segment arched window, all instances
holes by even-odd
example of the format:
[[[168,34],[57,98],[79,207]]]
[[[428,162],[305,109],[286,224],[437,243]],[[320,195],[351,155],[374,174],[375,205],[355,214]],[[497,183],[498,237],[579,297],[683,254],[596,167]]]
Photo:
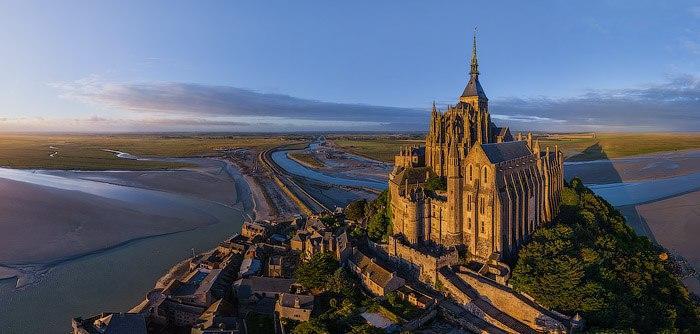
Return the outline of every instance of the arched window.
[[[488,168],[484,167],[483,172],[483,182],[486,183],[487,181],[487,169]]]
[[[473,169],[471,163],[469,166],[469,180],[472,181],[473,179]]]

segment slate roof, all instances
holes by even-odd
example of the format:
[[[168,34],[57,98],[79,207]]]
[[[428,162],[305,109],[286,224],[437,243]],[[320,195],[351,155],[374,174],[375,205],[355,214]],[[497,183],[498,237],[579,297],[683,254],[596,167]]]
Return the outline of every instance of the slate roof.
[[[501,162],[508,161],[527,156],[532,155],[532,154],[525,141],[511,141],[509,142],[482,144],[481,146],[490,162],[495,164]]]
[[[252,277],[241,279],[235,282],[234,284],[238,297],[243,299],[248,298],[255,293],[262,293],[277,294],[289,292],[290,288],[293,283],[293,279],[275,278],[252,276]]]
[[[394,277],[391,272],[377,264],[370,258],[366,256],[361,252],[356,249],[354,249],[350,258],[350,260],[353,264],[359,268],[363,275],[368,275],[370,279],[378,285],[382,287],[386,287],[387,285]]]
[[[145,318],[142,314],[124,313],[111,313],[94,321],[97,325],[98,322],[102,324],[101,326],[95,326],[95,329],[94,333],[115,334],[147,334]],[[93,334],[93,331],[89,332]]]
[[[284,293],[280,295],[279,304],[284,307],[294,308],[295,302],[298,298],[299,304],[301,309],[309,309],[309,310],[313,309],[314,297],[313,295],[306,295],[298,294]]]
[[[474,75],[473,74],[470,78],[470,79],[461,96],[465,97],[472,96],[477,96],[484,99],[487,99],[486,95],[478,79],[478,76]]]

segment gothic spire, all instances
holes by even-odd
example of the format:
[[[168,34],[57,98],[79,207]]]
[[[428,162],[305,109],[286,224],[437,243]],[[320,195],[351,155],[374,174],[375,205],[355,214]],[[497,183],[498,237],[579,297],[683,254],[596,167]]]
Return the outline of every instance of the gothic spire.
[[[474,30],[473,41],[473,45],[471,62],[471,66],[470,75],[477,75],[477,77],[479,73],[478,68],[477,51],[476,36],[476,32],[477,30],[475,26]]]

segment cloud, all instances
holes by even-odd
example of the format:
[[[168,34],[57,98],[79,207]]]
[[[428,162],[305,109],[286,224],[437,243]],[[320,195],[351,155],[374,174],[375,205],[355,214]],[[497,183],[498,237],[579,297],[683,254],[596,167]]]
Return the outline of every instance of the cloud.
[[[262,93],[242,88],[185,83],[105,83],[94,76],[77,81],[52,85],[60,90],[62,97],[124,112],[122,120],[114,120],[96,116],[81,120],[81,123],[120,124],[122,128],[143,131],[149,129],[183,131],[189,130],[252,131],[354,130],[363,131],[426,130],[429,116],[428,109],[408,108],[326,102],[299,98],[281,94]],[[538,97],[534,98],[493,98],[490,103],[491,116],[498,125],[505,125],[517,130],[576,131],[700,131],[700,78],[691,75],[673,77],[665,83],[626,89],[592,90],[578,96],[563,98]]]
[[[692,75],[681,75],[673,78],[664,84],[650,85],[638,88],[605,90],[593,90],[579,96],[567,98],[512,98],[494,99],[491,105],[492,113],[500,114],[499,118],[508,121],[515,128],[539,130],[590,131],[700,131],[700,78]],[[543,119],[542,123],[532,116],[523,118],[521,116],[534,114]]]
[[[153,83],[139,84],[105,83],[93,76],[70,83],[52,84],[59,89],[62,97],[100,106],[142,114],[165,116],[197,116],[211,118],[227,117],[268,119],[277,122],[282,126],[286,124],[297,125],[306,123],[310,125],[320,122],[330,122],[329,126],[335,129],[362,128],[396,130],[424,128],[429,115],[427,110],[357,104],[334,103],[298,98],[286,95],[265,93],[234,87],[205,85],[190,83]]]

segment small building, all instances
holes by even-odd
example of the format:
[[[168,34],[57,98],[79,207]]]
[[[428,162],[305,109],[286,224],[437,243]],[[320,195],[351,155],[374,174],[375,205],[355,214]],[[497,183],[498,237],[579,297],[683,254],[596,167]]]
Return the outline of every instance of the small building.
[[[358,275],[363,286],[372,293],[378,296],[384,296],[388,293],[397,289],[405,284],[405,280],[395,274],[396,272],[387,270],[376,262],[376,260],[365,255],[355,248],[348,260],[348,265],[349,269]]]
[[[166,318],[168,322],[176,326],[192,326],[200,316],[215,300],[212,294],[212,288],[217,281],[221,273],[221,269],[208,270],[203,268],[199,268],[186,276],[184,280],[175,280],[168,285],[162,293],[166,297],[159,306],[157,310],[158,315]]]
[[[235,315],[235,310],[231,304],[222,299],[215,302],[201,315],[192,327],[191,334],[237,334],[241,332],[239,319]]]
[[[333,253],[334,257],[342,263],[346,260],[350,253],[350,246],[346,230],[344,228],[333,231],[325,226],[322,222],[316,219],[311,219],[306,222],[304,229],[298,231],[293,237],[290,242],[291,249],[303,253],[305,258],[309,260],[314,254],[329,252]]]
[[[290,292],[292,288],[293,280],[291,279],[263,277],[257,276],[247,277],[234,282],[234,287],[240,308],[246,310],[242,313],[249,311],[255,313],[269,315],[273,315],[275,311],[275,304],[279,295]]]
[[[147,328],[144,314],[134,313],[103,313],[87,319],[77,318],[72,319],[72,334],[147,334]]]
[[[422,309],[425,309],[431,306],[434,302],[434,298],[426,295],[418,291],[407,285],[404,285],[395,291],[398,297],[402,300],[407,302],[412,305]]]
[[[241,234],[245,237],[251,240],[258,236],[263,237],[267,236],[267,227],[260,222],[245,222],[242,227]]]
[[[278,255],[274,255],[269,258],[268,263],[267,272],[267,276],[272,277],[282,277],[283,273],[282,256]]]
[[[305,295],[286,293],[282,293],[279,297],[275,305],[275,310],[279,315],[279,317],[298,321],[309,321],[314,305],[314,295]]]
[[[249,300],[255,296],[262,297],[275,298],[281,294],[290,292],[292,285],[294,281],[292,279],[251,276],[251,277],[240,279],[234,283],[234,288],[239,301]]]
[[[258,246],[257,244],[250,247],[246,252],[243,260],[240,267],[239,274],[240,276],[245,277],[257,274],[260,270],[262,266],[261,262],[258,258]]]

